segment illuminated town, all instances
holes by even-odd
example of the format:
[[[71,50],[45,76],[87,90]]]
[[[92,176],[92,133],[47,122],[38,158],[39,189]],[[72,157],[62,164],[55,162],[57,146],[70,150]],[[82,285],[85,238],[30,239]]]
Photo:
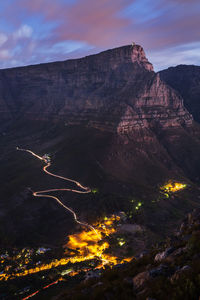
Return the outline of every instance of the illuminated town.
[[[7,266],[7,262],[11,259],[7,254],[1,256],[1,269],[5,262],[6,263],[5,272],[6,273],[0,274],[0,280],[6,280],[24,276],[47,270],[72,263],[73,264],[94,259],[99,260],[100,264],[95,268],[100,268],[107,264],[111,266],[120,263],[126,262],[131,260],[133,258],[126,258],[122,259],[115,256],[109,254],[105,254],[104,251],[109,248],[109,243],[104,240],[116,231],[116,227],[120,220],[120,216],[113,216],[106,218],[102,223],[95,226],[96,232],[92,230],[88,231],[83,231],[69,236],[68,244],[64,245],[65,251],[65,257],[59,260],[54,260],[47,264],[39,264],[34,268],[28,268],[31,258],[33,254],[40,255],[51,249],[39,248],[35,254],[33,249],[24,249],[19,253],[12,257],[12,260],[18,262],[23,259],[25,264],[19,263],[18,267],[11,271],[12,266]],[[79,253],[73,255],[74,252]],[[72,273],[74,275],[73,270]]]
[[[28,299],[36,295],[43,290],[45,290],[54,285],[67,280],[71,277],[84,273],[84,278],[91,276],[99,276],[98,271],[107,267],[112,268],[118,265],[129,262],[134,259],[133,255],[128,255],[127,246],[129,242],[126,237],[120,234],[120,226],[127,221],[127,218],[132,218],[134,213],[135,214],[143,208],[143,202],[134,200],[130,200],[130,210],[128,213],[122,212],[105,217],[95,224],[91,225],[79,220],[76,214],[73,210],[62,203],[59,198],[46,193],[54,191],[69,191],[77,193],[97,193],[96,188],[94,191],[80,184],[78,181],[60,176],[52,173],[47,170],[51,164],[51,160],[49,155],[40,156],[29,150],[20,149],[18,146],[17,150],[27,152],[45,163],[43,170],[48,175],[72,182],[79,188],[77,189],[55,189],[33,192],[33,196],[38,197],[47,197],[54,200],[66,210],[72,213],[75,222],[81,226],[82,230],[68,236],[67,241],[62,247],[61,254],[58,255],[53,249],[41,247],[36,249],[26,248],[20,250],[6,251],[1,253],[0,258],[1,262],[0,275],[0,281],[4,282],[16,280],[19,278],[29,278],[33,276],[39,275],[39,281],[45,284],[35,291],[32,290],[31,286],[26,287],[16,293],[16,295],[26,295],[23,300]],[[163,193],[171,194],[186,188],[186,184],[173,182],[170,182],[160,188]],[[118,249],[124,248],[123,255]],[[141,232],[140,225],[130,225],[133,226],[138,226]],[[54,270],[54,275],[48,273]]]
[[[79,232],[69,236],[68,241],[63,247],[63,257],[60,259],[54,259],[47,263],[42,263],[45,258],[45,254],[52,251],[49,249],[44,248],[34,249],[29,249],[25,248],[20,251],[14,251],[11,256],[7,252],[1,255],[1,267],[0,280],[3,281],[13,280],[19,277],[30,276],[34,274],[39,273],[60,267],[62,267],[59,271],[59,278],[53,282],[55,285],[60,281],[65,280],[65,276],[74,276],[84,271],[87,275],[88,271],[93,270],[93,271],[104,268],[106,266],[112,267],[116,265],[128,262],[134,258],[132,257],[118,257],[106,252],[110,247],[108,239],[112,234],[116,233],[117,228],[120,224],[120,217],[113,215],[112,216],[104,218],[101,223],[94,225],[95,231],[92,229]],[[118,245],[123,246],[126,242],[122,239],[119,239]],[[84,262],[88,263],[83,267],[78,264]],[[31,297],[38,294],[34,292]],[[52,283],[47,286],[52,286]],[[36,265],[30,268],[34,264]]]
[[[170,193],[173,192],[171,193],[177,192],[186,188],[187,186],[188,185],[184,183],[172,182],[171,181],[169,182],[163,186],[161,188],[162,191]]]

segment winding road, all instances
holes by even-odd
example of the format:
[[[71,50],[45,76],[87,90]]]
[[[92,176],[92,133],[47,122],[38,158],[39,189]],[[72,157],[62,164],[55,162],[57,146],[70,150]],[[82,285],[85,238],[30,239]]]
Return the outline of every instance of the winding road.
[[[75,212],[70,208],[61,202],[61,200],[57,197],[50,195],[49,195],[45,193],[60,191],[67,191],[75,193],[84,194],[86,194],[91,193],[91,189],[82,185],[81,183],[75,180],[52,173],[47,170],[51,165],[51,163],[48,158],[44,156],[40,156],[33,152],[33,151],[16,147],[16,150],[21,151],[27,152],[38,159],[45,162],[45,166],[43,167],[43,171],[47,174],[54,177],[73,183],[82,190],[78,190],[66,188],[58,189],[51,189],[34,192],[33,191],[33,196],[37,197],[41,197],[50,198],[56,200],[58,204],[68,211],[72,214],[76,223],[82,226],[84,226],[92,230],[99,236],[98,233],[95,228],[87,223],[79,221],[77,216]]]

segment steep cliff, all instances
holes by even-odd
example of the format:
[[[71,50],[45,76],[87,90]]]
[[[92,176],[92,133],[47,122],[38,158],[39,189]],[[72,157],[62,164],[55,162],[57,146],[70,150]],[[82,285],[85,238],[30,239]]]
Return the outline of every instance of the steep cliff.
[[[184,105],[189,112],[193,115],[195,121],[200,122],[200,68],[199,66],[189,65],[180,65],[178,66],[169,68],[160,72],[161,79],[165,81],[168,85],[177,90],[183,98],[184,100]]]
[[[142,47],[137,45],[133,46],[130,45],[110,50],[94,55],[79,59],[4,70],[0,70],[0,114],[2,120],[23,119],[61,121],[67,125],[72,124],[82,124],[108,131],[124,133],[143,128],[151,128],[155,126],[165,128],[188,126],[192,125],[192,117],[184,107],[182,99],[176,92],[161,81],[159,74],[154,74],[152,65],[148,61]]]

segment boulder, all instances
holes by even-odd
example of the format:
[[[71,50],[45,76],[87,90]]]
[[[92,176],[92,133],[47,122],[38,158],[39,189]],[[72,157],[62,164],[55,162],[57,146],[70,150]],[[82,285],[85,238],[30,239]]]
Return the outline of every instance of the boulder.
[[[169,271],[168,267],[165,265],[162,264],[156,268],[153,269],[149,271],[149,273],[151,277],[155,277],[164,275],[164,276],[168,275]]]
[[[136,290],[142,288],[146,282],[150,279],[150,275],[148,271],[144,271],[146,272],[142,272],[137,275],[133,278],[133,283],[134,287]]]
[[[173,252],[172,253],[172,254],[166,257],[166,261],[171,262],[173,262],[176,258],[176,257],[181,255],[187,251],[187,247],[182,247],[177,249]]]
[[[171,254],[174,250],[174,249],[175,248],[172,247],[168,248],[164,251],[159,253],[155,256],[154,260],[157,262],[161,261]]]
[[[181,278],[183,274],[187,274],[186,273],[191,271],[193,269],[188,265],[186,265],[176,271],[171,277],[170,279],[171,283],[173,283]]]

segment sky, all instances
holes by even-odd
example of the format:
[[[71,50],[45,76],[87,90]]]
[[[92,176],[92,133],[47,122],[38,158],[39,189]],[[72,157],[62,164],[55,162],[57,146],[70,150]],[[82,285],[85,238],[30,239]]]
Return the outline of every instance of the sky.
[[[156,71],[172,66],[180,64],[191,64],[200,65],[200,0],[8,0],[0,2],[0,68],[6,68],[68,59],[81,57],[108,49],[133,43],[132,41],[143,46],[148,58],[153,64]]]

